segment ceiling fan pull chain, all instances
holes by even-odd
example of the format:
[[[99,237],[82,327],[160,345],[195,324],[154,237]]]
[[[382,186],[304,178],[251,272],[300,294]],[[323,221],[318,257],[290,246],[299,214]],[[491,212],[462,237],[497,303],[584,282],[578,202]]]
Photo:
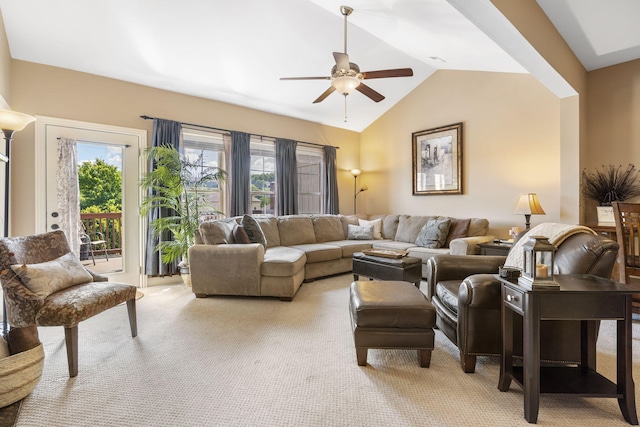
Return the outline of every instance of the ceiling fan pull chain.
[[[346,124],[347,120],[347,94],[344,94],[344,121]]]

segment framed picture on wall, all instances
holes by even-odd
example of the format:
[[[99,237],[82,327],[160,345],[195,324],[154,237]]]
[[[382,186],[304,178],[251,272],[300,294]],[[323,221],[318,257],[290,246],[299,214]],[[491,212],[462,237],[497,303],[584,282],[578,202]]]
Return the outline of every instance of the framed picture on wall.
[[[449,125],[412,133],[413,187],[413,195],[454,194],[462,194],[462,122]]]

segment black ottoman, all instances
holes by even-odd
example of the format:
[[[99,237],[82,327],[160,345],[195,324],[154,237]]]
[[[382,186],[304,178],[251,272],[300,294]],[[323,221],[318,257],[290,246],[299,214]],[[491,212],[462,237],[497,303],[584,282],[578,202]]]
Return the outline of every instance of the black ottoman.
[[[374,279],[393,281],[405,281],[414,283],[418,289],[422,278],[422,261],[420,258],[407,256],[396,259],[383,257],[379,256],[367,255],[361,252],[355,252],[352,257],[352,271],[354,276],[354,280],[358,281],[360,275]]]
[[[418,349],[419,363],[421,367],[429,367],[434,343],[435,309],[422,292],[409,282],[395,281],[356,281],[351,284],[350,291],[350,312],[358,365],[366,366],[368,348],[383,349]]]

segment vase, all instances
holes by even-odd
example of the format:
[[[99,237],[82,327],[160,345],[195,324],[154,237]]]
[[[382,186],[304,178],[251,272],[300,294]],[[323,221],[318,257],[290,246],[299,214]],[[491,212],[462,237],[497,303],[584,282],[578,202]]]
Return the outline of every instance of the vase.
[[[191,279],[190,270],[189,266],[181,266],[180,269],[180,274],[182,279],[185,286],[190,287],[191,287]]]
[[[598,224],[601,225],[615,225],[615,220],[613,212],[613,206],[597,206],[597,210]]]

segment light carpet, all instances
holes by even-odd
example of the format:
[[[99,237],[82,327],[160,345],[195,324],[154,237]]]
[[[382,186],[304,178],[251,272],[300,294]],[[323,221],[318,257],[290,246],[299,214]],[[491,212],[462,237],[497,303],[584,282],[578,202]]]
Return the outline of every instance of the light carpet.
[[[523,417],[523,393],[514,383],[506,393],[498,392],[499,358],[479,356],[476,374],[464,374],[460,368],[456,348],[438,331],[430,368],[419,368],[415,350],[369,350],[368,367],[357,366],[348,313],[348,288],[352,275],[343,275],[303,285],[291,303],[265,298],[218,297],[196,299],[189,289],[179,285],[144,289],[145,297],[137,301],[139,336],[131,339],[125,307],[117,307],[82,323],[79,328],[79,375],[75,378],[68,377],[63,328],[39,328],[46,354],[43,378],[34,392],[23,402],[16,426],[529,426]],[[538,422],[539,426],[626,426],[615,399],[587,399],[571,396],[542,395]],[[605,320],[600,333],[598,359],[599,371],[615,380],[615,323]],[[634,378],[640,374],[638,339],[634,338]],[[634,323],[634,336],[638,336],[640,325]]]

